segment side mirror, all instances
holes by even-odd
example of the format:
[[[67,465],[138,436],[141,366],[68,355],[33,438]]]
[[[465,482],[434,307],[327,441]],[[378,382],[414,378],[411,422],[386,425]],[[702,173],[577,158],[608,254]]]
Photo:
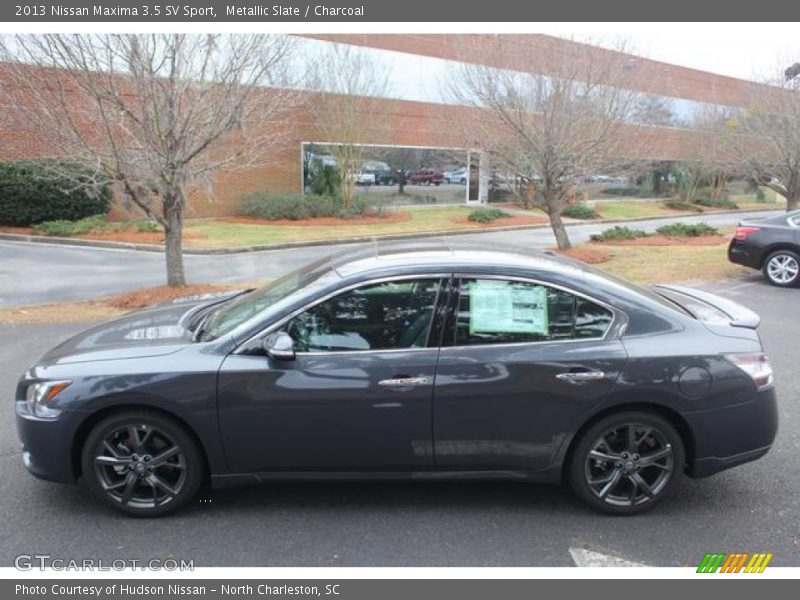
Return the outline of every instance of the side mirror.
[[[290,335],[284,332],[278,332],[267,335],[262,341],[262,348],[268,356],[277,360],[295,360],[295,355],[294,342]]]

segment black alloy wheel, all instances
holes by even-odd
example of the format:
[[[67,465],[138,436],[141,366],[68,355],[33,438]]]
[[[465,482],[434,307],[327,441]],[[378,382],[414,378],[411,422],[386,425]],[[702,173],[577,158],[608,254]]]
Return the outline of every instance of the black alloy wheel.
[[[672,489],[684,467],[684,448],[679,434],[671,424],[660,416],[643,412],[626,412],[604,418],[589,429],[578,442],[572,457],[569,476],[572,487],[581,498],[593,507],[607,513],[621,515],[634,514],[650,508],[662,500]]]
[[[203,478],[203,462],[195,443],[182,427],[166,416],[146,411],[130,411],[111,416],[96,425],[87,438],[82,455],[83,479],[94,495],[107,504],[130,515],[141,516],[159,516],[173,511],[189,502],[197,493]]]

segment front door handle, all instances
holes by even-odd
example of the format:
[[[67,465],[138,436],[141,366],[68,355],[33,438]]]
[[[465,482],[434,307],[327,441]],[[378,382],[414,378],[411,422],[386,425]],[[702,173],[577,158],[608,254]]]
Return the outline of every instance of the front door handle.
[[[426,385],[430,383],[429,377],[406,377],[404,378],[398,378],[386,379],[378,381],[378,385],[385,387],[412,387],[420,385]]]
[[[602,371],[571,371],[563,373],[556,374],[556,378],[565,381],[572,383],[582,383],[592,381],[598,381],[605,378],[606,374]]]

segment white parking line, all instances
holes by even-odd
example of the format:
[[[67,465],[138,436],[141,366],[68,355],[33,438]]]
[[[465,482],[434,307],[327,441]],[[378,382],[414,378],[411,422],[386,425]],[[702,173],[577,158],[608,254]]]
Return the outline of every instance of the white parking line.
[[[570,554],[574,562],[577,567],[648,567],[645,564],[627,560],[622,558],[593,551],[581,548],[569,548]]]

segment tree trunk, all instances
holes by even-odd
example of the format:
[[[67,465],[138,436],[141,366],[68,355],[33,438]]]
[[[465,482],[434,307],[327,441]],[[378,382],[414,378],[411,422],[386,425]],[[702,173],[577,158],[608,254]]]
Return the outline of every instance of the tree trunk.
[[[796,190],[789,190],[786,196],[787,203],[786,207],[786,211],[788,212],[796,210],[800,207],[800,189]]]
[[[398,173],[398,195],[405,195],[406,176],[405,172],[401,169]]]
[[[178,287],[186,285],[185,273],[182,252],[182,207],[180,202],[174,198],[164,200],[164,214],[167,224],[165,228],[165,248],[167,279],[167,285]]]
[[[556,241],[558,249],[563,250],[570,249],[572,246],[565,226],[562,220],[559,207],[551,207],[548,211],[550,222]]]

